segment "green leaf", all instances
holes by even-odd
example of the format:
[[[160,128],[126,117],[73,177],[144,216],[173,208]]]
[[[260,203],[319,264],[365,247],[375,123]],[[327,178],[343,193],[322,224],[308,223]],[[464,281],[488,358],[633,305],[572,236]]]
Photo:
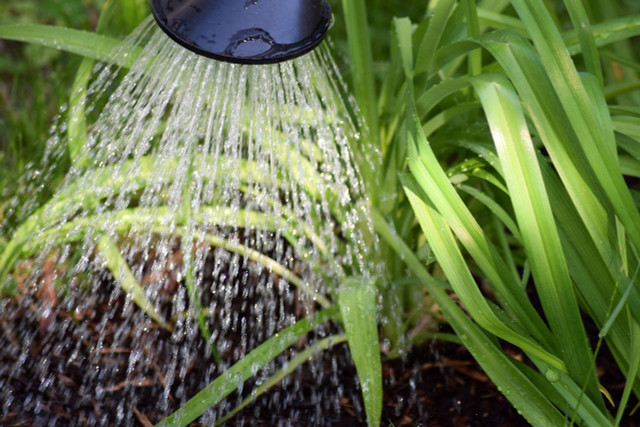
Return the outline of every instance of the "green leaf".
[[[81,150],[86,140],[86,136],[87,127],[85,114],[86,110],[85,106],[88,83],[94,66],[94,60],[90,58],[84,57],[77,71],[74,83],[71,90],[71,95],[69,101],[68,136],[68,144],[69,156],[74,163],[81,154]],[[103,32],[114,12],[115,6],[118,2],[114,0],[106,0],[103,5],[96,28],[95,34],[99,34]]]
[[[619,300],[605,323],[601,328],[599,335],[601,338],[606,336],[622,310],[626,305],[631,291],[635,284],[636,279],[640,270],[640,265],[636,270],[633,276],[625,288]]]
[[[474,79],[474,86],[482,102],[502,166],[521,234],[544,310],[556,338],[556,345],[575,382],[588,384],[587,390],[592,399],[601,399],[592,365],[592,356],[581,318],[563,250],[533,145],[518,98],[509,82],[502,75],[486,75]]]
[[[605,46],[640,35],[640,15],[635,15],[625,16],[592,25],[590,30],[595,40],[596,45],[599,47]],[[563,39],[570,54],[573,55],[579,53],[583,47],[575,29],[563,34]]]
[[[114,63],[121,66],[130,67],[137,57],[139,53],[138,49],[133,48],[126,57],[121,55],[112,57],[111,53],[121,44],[119,40],[94,33],[62,27],[42,25],[1,25],[0,30],[0,38],[37,44],[66,51],[97,60]]]
[[[363,140],[371,143],[373,147],[379,148],[379,121],[377,107],[376,89],[373,71],[373,57],[371,49],[369,29],[367,18],[367,8],[365,0],[343,0],[342,5],[346,25],[351,63],[353,64],[353,82],[358,105],[363,113],[367,127],[366,131],[367,135]],[[360,169],[366,171],[365,167]]]
[[[310,318],[303,319],[277,333],[248,354],[194,396],[184,406],[156,425],[160,427],[177,426],[185,426],[201,416],[207,409],[216,404],[234,391],[257,371],[263,367],[299,339],[317,326],[336,316],[339,310],[336,307],[319,312]]]
[[[516,365],[514,359],[508,356],[475,324],[469,318],[451,298],[443,287],[432,277],[412,251],[399,237],[379,213],[374,210],[372,216],[375,229],[384,241],[388,243],[398,254],[420,281],[434,299],[461,340],[481,366],[507,398],[522,414],[532,425],[547,425],[552,426],[564,424],[564,418],[548,398]],[[537,372],[530,372],[530,375],[540,377]],[[543,376],[540,380],[545,381]]]
[[[86,141],[86,134],[87,128],[85,115],[86,111],[85,105],[86,99],[87,86],[94,64],[93,60],[89,58],[84,58],[79,67],[73,86],[69,102],[69,106],[70,110],[68,122],[68,151],[72,162],[74,162],[79,158],[82,148]]]
[[[522,238],[519,230],[515,222],[507,212],[492,198],[488,195],[480,191],[473,187],[465,185],[461,185],[460,189],[471,195],[490,209],[498,218],[501,222],[511,233],[517,241],[521,242]]]
[[[480,291],[462,255],[451,230],[444,217],[431,206],[425,202],[424,193],[419,190],[417,185],[405,177],[403,181],[405,191],[423,231],[439,263],[456,293],[466,308],[478,324],[493,334],[518,346],[526,352],[541,358],[561,370],[567,369],[564,363],[529,337],[514,330],[501,321]]]
[[[516,88],[523,104],[546,148],[563,185],[603,258],[609,259],[613,250],[611,220],[608,211],[609,206],[606,202],[606,197],[590,166],[585,153],[576,137],[567,126],[568,119],[538,58],[530,43],[515,34],[496,34],[483,36],[479,41],[500,63]],[[556,189],[552,185],[549,191]]]
[[[604,191],[607,199],[627,231],[630,240],[636,248],[640,248],[640,214],[636,208],[628,188],[620,172],[618,161],[612,154],[610,148],[615,142],[613,130],[595,118],[601,117],[598,111],[599,107],[590,96],[569,55],[560,34],[540,1],[513,0],[512,4],[521,18],[528,28],[536,49],[539,53],[540,59],[568,120],[563,126],[569,127],[574,133],[588,162]]]
[[[125,293],[130,297],[133,302],[145,312],[155,321],[164,328],[171,331],[172,327],[168,324],[156,310],[151,301],[147,298],[144,290],[131,271],[127,263],[122,256],[119,249],[113,241],[107,236],[102,236],[98,241],[98,247],[109,269],[117,282]]]
[[[369,427],[380,425],[382,406],[382,373],[376,315],[376,295],[375,278],[360,278],[350,277],[345,280],[339,291],[339,303],[342,320],[346,333],[350,351],[357,371],[362,391]]]
[[[630,361],[628,371],[626,374],[627,379],[635,379],[640,369],[640,325],[634,321],[632,317],[628,316],[631,329],[629,348]],[[620,425],[623,414],[634,386],[635,381],[628,380],[625,385],[619,406],[615,421],[616,426]]]
[[[484,7],[477,7],[477,11],[479,22],[483,25],[496,29],[509,30],[517,32],[523,35],[526,35],[526,30],[521,21],[516,18],[483,8]]]
[[[480,34],[479,18],[476,4],[476,0],[465,0],[461,3],[463,4],[467,21],[468,35],[471,38],[477,38]],[[468,71],[469,76],[474,76],[480,74],[482,70],[482,52],[479,50],[474,50],[469,55],[469,60]]]
[[[417,56],[415,64],[415,75],[431,70],[431,66],[434,62],[435,54],[450,16],[456,5],[456,0],[442,0],[434,3],[429,2],[429,5],[436,4],[433,9],[428,28],[419,44]]]
[[[216,421],[215,425],[219,425],[225,422],[259,397],[277,384],[316,354],[320,352],[328,349],[335,345],[345,342],[347,339],[346,335],[334,335],[312,344],[299,353],[289,361],[286,364],[283,368],[271,376],[264,382],[259,385],[256,389],[252,391],[251,395],[243,400],[239,405],[226,415],[220,419]]]
[[[435,208],[446,220],[447,225],[468,251],[488,278],[496,297],[514,319],[523,325],[527,325],[527,329],[538,342],[545,343],[546,348],[552,348],[551,337],[548,330],[526,296],[520,284],[513,276],[508,266],[500,256],[497,250],[482,229],[451,183],[449,178],[440,165],[415,115],[408,114],[407,119],[407,143],[410,149],[409,164],[411,171],[423,193],[428,195]],[[531,343],[519,335],[500,327],[499,336],[504,339],[515,340],[532,349],[539,350],[539,346]],[[496,325],[492,319],[482,326],[491,326]],[[424,232],[427,237],[432,230],[428,227]],[[482,314],[487,314],[487,310],[482,310]],[[477,299],[470,296],[471,301]],[[414,211],[417,205],[413,205]]]
[[[412,32],[413,34],[412,22],[407,18],[395,18],[393,21],[397,37],[400,54],[404,68],[405,74],[409,79],[413,77],[413,55]]]
[[[581,0],[565,0],[565,4],[569,13],[573,25],[576,30],[581,47],[581,51],[585,61],[587,71],[597,78],[600,86],[603,86],[603,80],[602,69],[592,27],[587,16],[584,6]]]

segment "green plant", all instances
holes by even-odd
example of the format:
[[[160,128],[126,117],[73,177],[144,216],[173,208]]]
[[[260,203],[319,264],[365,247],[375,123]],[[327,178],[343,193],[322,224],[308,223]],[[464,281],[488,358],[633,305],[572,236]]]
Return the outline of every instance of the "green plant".
[[[555,425],[570,421],[586,425],[619,424],[631,391],[638,392],[637,315],[640,302],[634,299],[638,265],[638,206],[623,176],[636,177],[639,171],[630,135],[616,124],[620,121],[637,125],[634,78],[636,63],[632,53],[625,61],[628,83],[622,92],[607,96],[618,82],[604,79],[599,49],[610,53],[609,43],[629,53],[630,38],[640,33],[638,14],[590,25],[588,20],[602,17],[593,11],[590,19],[582,2],[565,1],[568,17],[579,31],[561,33],[557,26],[558,16],[541,2],[511,1],[517,19],[504,13],[507,2],[439,1],[415,27],[407,18],[394,21],[396,41],[395,72],[389,72],[383,86],[381,111],[389,111],[394,132],[383,148],[386,159],[408,159],[409,174],[400,175],[400,183],[415,214],[422,232],[449,284],[442,286],[415,259],[407,265],[420,277],[463,342],[514,406],[534,425]],[[601,329],[600,337],[612,351],[628,382],[616,414],[608,413],[596,376],[597,351],[588,344],[581,313],[587,313]],[[377,213],[376,228],[388,243],[409,258],[407,250],[398,239],[408,240],[414,231],[398,236],[390,232],[381,215],[398,224],[398,207]],[[503,355],[497,338],[519,346],[535,366],[535,370]],[[474,333],[442,292],[450,286],[476,323]],[[540,299],[542,314],[532,305],[532,293]],[[481,293],[478,282],[490,288],[489,295]],[[394,174],[399,162],[387,160]],[[389,102],[400,97],[402,105]]]
[[[389,54],[372,53],[371,37],[382,39],[380,28],[391,6],[380,1],[348,0],[342,1],[347,40],[336,41],[351,59],[354,92],[366,125],[355,151],[380,151],[383,165],[368,165],[375,155],[358,158],[371,204],[374,228],[381,241],[371,261],[386,266],[379,281],[368,278],[346,277],[334,299],[321,302],[325,310],[299,322],[258,347],[166,421],[166,425],[186,424],[239,386],[229,377],[247,379],[254,368],[263,366],[315,326],[331,319],[343,321],[346,333],[316,343],[271,377],[256,396],[315,354],[347,339],[360,377],[370,426],[379,424],[381,397],[379,365],[363,363],[379,348],[375,325],[375,293],[382,297],[381,329],[386,357],[402,355],[412,343],[407,338],[417,316],[430,314],[430,304],[416,303],[425,298],[436,303],[442,315],[508,400],[534,425],[620,425],[632,393],[640,394],[640,297],[638,287],[640,237],[639,194],[633,185],[640,176],[640,103],[636,36],[640,35],[640,11],[636,5],[594,1],[490,0],[443,0],[429,3],[423,19],[416,19],[416,4],[403,6],[412,17],[390,21]],[[0,37],[57,46],[102,61],[118,42],[112,38],[60,28],[0,26]],[[606,343],[628,381],[615,411],[608,408],[596,375],[598,351]],[[36,252],[39,242],[25,242],[30,227],[42,226],[37,213],[5,242],[0,267],[4,275],[19,251]],[[519,347],[531,362],[527,365],[508,356],[502,349],[501,340]],[[583,315],[591,319],[601,331],[595,346],[588,342]],[[132,226],[145,212],[120,212],[125,228]],[[122,267],[121,286],[136,289]],[[162,218],[144,218],[144,223],[161,227]],[[82,223],[72,223],[67,229],[83,233]],[[116,253],[110,265],[123,266]],[[114,248],[112,242],[103,241],[104,249]],[[294,226],[291,233],[309,233]],[[450,293],[457,295],[468,316]],[[150,311],[143,299],[135,303]],[[210,244],[229,245],[211,238]],[[87,85],[81,73],[77,84]],[[215,221],[228,220],[218,212]],[[367,15],[374,15],[371,29]]]

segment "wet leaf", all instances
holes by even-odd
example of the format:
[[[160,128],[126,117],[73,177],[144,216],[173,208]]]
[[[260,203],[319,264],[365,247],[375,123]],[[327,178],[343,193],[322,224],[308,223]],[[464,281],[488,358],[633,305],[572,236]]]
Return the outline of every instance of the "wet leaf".
[[[172,330],[171,325],[169,325],[155,309],[153,305],[146,295],[144,290],[134,276],[115,243],[108,236],[104,236],[99,239],[98,246],[106,262],[116,281],[135,304],[148,314],[151,318],[167,330]]]
[[[347,336],[350,351],[355,364],[363,395],[369,426],[376,426],[380,424],[380,420],[382,408],[382,373],[376,315],[376,295],[375,278],[357,278],[353,277],[347,279],[343,284],[339,294],[339,304],[343,323]]]

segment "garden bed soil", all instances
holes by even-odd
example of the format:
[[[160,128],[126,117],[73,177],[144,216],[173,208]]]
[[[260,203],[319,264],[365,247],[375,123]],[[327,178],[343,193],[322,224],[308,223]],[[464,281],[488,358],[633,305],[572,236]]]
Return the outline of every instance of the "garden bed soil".
[[[384,401],[382,425],[477,426],[483,425],[502,426],[523,425],[524,421],[510,405],[472,359],[469,353],[460,345],[434,340],[428,347],[415,350],[403,360],[388,361],[383,364],[384,388]],[[26,366],[20,376],[11,379],[11,386],[14,390],[12,409],[0,416],[0,426],[52,425],[91,424],[97,419],[111,419],[116,426],[118,405],[123,398],[124,383],[114,378],[114,385],[108,388],[105,397],[99,398],[90,394],[81,395],[78,387],[88,367],[78,363],[66,364],[65,355],[59,354],[51,362],[51,366],[66,367],[66,372],[58,372],[56,385],[43,392],[38,391],[37,366]],[[324,413],[319,420],[317,406],[302,398],[289,404],[295,410],[280,414],[272,408],[261,408],[256,412],[255,406],[270,400],[269,394],[281,392],[277,387],[248,408],[229,421],[227,425],[267,426],[281,423],[304,426],[309,425],[365,425],[365,417],[355,372],[348,358],[345,343],[333,349],[340,367],[339,377],[342,388],[339,413]],[[134,411],[137,418],[133,425],[149,426],[161,418],[155,403],[163,390],[151,366],[145,382],[139,382],[139,398]],[[300,396],[334,396],[336,391],[327,374],[319,385],[308,369],[302,369]],[[6,310],[0,322],[6,335],[12,326],[26,328],[24,312],[16,311],[9,317]],[[121,363],[125,372],[129,353],[125,347],[117,354],[104,353],[104,364]],[[20,411],[20,403],[33,400],[35,395],[38,401],[36,411]],[[34,340],[31,354],[39,354],[42,346]],[[334,368],[328,358],[323,369],[328,372]],[[2,366],[11,366],[15,360],[0,360]],[[6,381],[9,373],[5,371],[0,379]],[[194,371],[199,364],[211,362],[203,360],[195,363]],[[30,326],[36,328],[41,326],[36,323]],[[157,355],[159,360],[168,355]]]
[[[427,347],[416,348],[403,360],[388,361],[383,364],[384,388],[383,426],[515,426],[527,424],[490,381],[463,346],[445,341],[432,341]],[[98,400],[76,395],[86,367],[63,364],[59,366],[68,366],[67,372],[59,373],[60,382],[53,395],[40,395],[37,414],[22,412],[15,409],[1,415],[0,426],[51,425],[52,420],[57,420],[57,425],[82,424],[78,415],[82,413],[101,413],[101,419],[115,419],[121,397],[117,384],[108,391],[107,397]],[[302,400],[293,403],[295,416],[290,416],[291,412],[279,413],[271,408],[257,411],[255,406],[269,400],[269,394],[230,420],[227,425],[267,426],[281,423],[295,425],[366,425],[354,369],[347,359],[346,345],[342,344],[333,350],[341,358],[338,362],[342,393],[339,412],[325,413],[318,419],[316,406]],[[150,376],[146,384],[140,384],[140,398],[134,410],[136,418],[132,424],[147,426],[160,419],[155,403],[161,388],[154,377]],[[605,388],[617,399],[624,386],[624,380],[606,349],[600,353],[598,373]],[[307,368],[302,370],[301,395],[335,396],[335,387],[328,379],[319,384]],[[14,402],[21,402],[37,393],[37,381],[32,380],[34,373],[27,370],[12,382]],[[5,336],[12,326],[26,327],[18,311],[9,316],[5,310],[0,320]],[[640,425],[640,418],[637,414],[624,420],[623,425]],[[125,364],[128,357],[126,349],[122,349],[121,363]],[[117,355],[105,354],[111,364]],[[331,362],[324,365],[326,371],[332,371]],[[33,352],[39,352],[38,344],[34,342]],[[511,351],[513,357],[523,357],[516,351]],[[4,366],[12,360],[0,360]],[[66,404],[60,399],[67,395]],[[277,387],[270,394],[280,392]],[[204,360],[195,363],[210,363]],[[632,398],[632,405],[638,403]],[[270,414],[267,420],[264,413]]]
[[[61,425],[119,425],[123,424],[149,426],[163,418],[157,403],[164,390],[163,367],[171,357],[171,346],[157,343],[170,341],[168,332],[160,328],[153,328],[148,348],[157,352],[147,359],[154,361],[135,373],[135,385],[126,374],[131,350],[125,343],[115,351],[105,351],[96,359],[92,343],[102,331],[118,331],[127,319],[121,312],[110,316],[106,326],[90,319],[105,319],[115,305],[124,306],[124,296],[115,301],[110,300],[110,292],[104,291],[103,297],[90,313],[80,314],[81,319],[69,319],[70,314],[61,309],[52,317],[34,316],[41,301],[53,298],[39,293],[0,301],[0,387],[12,389],[11,402],[6,401],[6,395],[0,394],[0,426]],[[381,426],[514,426],[527,425],[525,421],[497,389],[463,346],[446,341],[432,341],[421,347],[415,347],[405,359],[386,361],[383,365],[384,394]],[[263,426],[280,425],[303,425],[350,426],[365,425],[365,415],[355,372],[345,343],[331,348],[329,357],[321,357],[319,366],[324,373],[320,382],[306,363],[299,373],[299,390],[280,412],[272,403],[289,392],[277,386],[229,421],[227,425]],[[9,371],[19,356],[25,352],[24,340],[21,336],[37,337],[27,345],[26,353],[35,357],[49,344],[79,337],[74,364],[68,362],[68,354],[52,350],[48,359],[48,372],[54,372],[48,387],[41,389],[41,367],[28,359],[18,371]],[[604,344],[598,356],[598,375],[603,386],[612,396],[615,402],[619,401],[625,381]],[[120,375],[108,378],[110,382],[100,394],[90,387],[81,387],[85,374],[97,365],[108,366]],[[194,380],[185,386],[188,397],[195,394],[200,386],[198,372],[205,372],[215,361],[202,356],[191,363],[186,378]],[[640,410],[622,420],[623,426],[640,426]],[[66,324],[63,337],[55,337],[47,331],[51,324]],[[122,402],[126,402],[134,419],[122,420]],[[507,353],[520,360],[525,359],[519,350],[505,345]],[[588,334],[597,340],[597,328],[586,319]],[[629,407],[633,408],[639,402],[632,396]],[[331,399],[337,404],[328,406],[322,399]],[[135,390],[135,402],[130,397],[132,386]],[[244,395],[250,393],[251,386],[246,385]],[[128,343],[136,337],[131,331]],[[111,338],[107,332],[104,339],[108,342]],[[179,408],[177,402],[171,410]],[[335,409],[321,410],[329,406]]]

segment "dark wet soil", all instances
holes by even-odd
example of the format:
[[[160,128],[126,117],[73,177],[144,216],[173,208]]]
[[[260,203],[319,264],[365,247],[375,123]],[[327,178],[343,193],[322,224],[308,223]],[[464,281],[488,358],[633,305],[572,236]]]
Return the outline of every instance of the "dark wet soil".
[[[149,340],[142,348],[161,352],[148,359],[153,361],[131,374],[126,373],[132,349],[125,346],[137,337],[133,332],[129,340],[121,340],[124,345],[113,351],[105,351],[96,356],[93,336],[100,331],[120,330],[119,323],[126,320],[122,313],[111,317],[108,323],[94,322],[123,301],[110,299],[105,299],[96,306],[94,312],[75,313],[76,319],[63,310],[58,311],[55,319],[28,315],[36,310],[42,295],[30,298],[4,299],[0,305],[0,387],[5,391],[9,386],[13,391],[10,396],[0,393],[0,426],[92,425],[135,425],[148,426],[162,419],[163,412],[156,403],[163,392],[164,372],[172,347],[155,345],[162,340],[169,342],[169,333],[150,323],[145,326],[152,329]],[[386,361],[383,366],[384,390],[382,426],[519,426],[527,424],[482,371],[465,348],[459,344],[442,341],[434,341],[415,349],[402,360]],[[365,425],[365,416],[354,369],[351,364],[345,343],[335,347],[312,367],[304,365],[296,385],[278,386],[230,420],[226,425],[266,426],[277,425],[304,425],[349,426]],[[619,401],[625,382],[609,352],[604,345],[598,357],[598,373],[602,384],[615,401]],[[198,373],[204,372],[215,362],[210,358],[202,357],[191,362],[186,378],[195,378],[194,382],[185,384],[187,395],[193,395],[200,388]],[[84,376],[98,365],[109,367],[108,386],[99,391],[89,386]],[[71,364],[68,349],[54,345],[65,340],[61,337],[46,333],[48,322],[66,325],[62,332],[80,344],[73,348],[75,355]],[[42,364],[27,361],[17,370],[13,369],[21,353],[35,359],[44,350],[48,351],[47,386],[43,387]],[[640,410],[622,421],[625,426],[640,426]],[[516,349],[507,348],[508,353],[522,361],[523,355]],[[28,343],[21,342],[21,333],[34,339]],[[294,398],[285,398],[292,388],[297,388]],[[630,409],[638,403],[636,397],[631,397]],[[597,337],[597,329],[589,327],[590,334]],[[109,341],[109,331],[101,336]],[[244,395],[250,392],[251,386],[246,386]],[[13,346],[22,351],[8,351]],[[179,406],[174,401],[171,412]]]
[[[475,363],[468,352],[460,345],[434,340],[429,346],[415,350],[403,360],[388,361],[382,366],[385,386],[382,425],[477,426],[513,426],[526,424]],[[0,426],[61,425],[90,425],[101,424],[120,425],[117,414],[122,401],[128,399],[126,378],[111,378],[111,384],[101,396],[83,386],[83,377],[96,361],[89,356],[90,348],[81,348],[88,356],[77,357],[75,363],[67,364],[66,353],[57,353],[49,359],[50,368],[56,372],[52,380],[55,384],[44,390],[40,389],[38,365],[25,364],[19,373],[8,380],[9,372],[1,370],[0,381],[14,390],[11,403],[2,402],[11,409],[2,411]],[[288,392],[278,387],[261,397],[259,401],[229,421],[227,425],[267,426],[280,424],[305,425],[365,425],[365,417],[355,372],[348,359],[346,344],[334,347],[331,357],[325,357],[322,369],[326,371],[321,382],[306,368],[302,370],[298,398],[288,402],[286,412],[280,413],[272,406],[275,396]],[[125,424],[148,426],[161,419],[161,414],[155,404],[162,391],[162,372],[158,372],[158,366],[149,366],[147,370],[137,373],[136,396],[132,413],[136,417]],[[99,364],[121,366],[124,372],[130,355],[129,349],[121,347],[117,353],[105,352]],[[5,315],[2,322],[5,335],[12,324],[24,328],[29,326],[19,317],[25,312],[15,312],[13,318]],[[338,393],[339,409],[322,410],[322,399],[334,399]],[[31,352],[34,356],[42,351],[43,345],[34,340]],[[195,373],[211,360],[194,361],[193,369]],[[15,362],[5,353],[2,363],[5,367],[12,366]],[[339,391],[335,384],[335,376],[329,374],[338,366]],[[162,364],[163,355],[157,355],[158,364]],[[66,333],[77,334],[71,327]],[[23,403],[28,410],[20,410]],[[37,323],[30,327],[40,327]]]
[[[465,348],[457,344],[443,341],[434,341],[422,348],[416,348],[403,360],[386,361],[383,366],[385,389],[382,426],[515,426],[526,425],[525,421],[510,405],[473,360]],[[12,410],[1,413],[0,426],[51,425],[57,419],[56,425],[93,425],[96,420],[116,419],[123,384],[114,380],[114,386],[99,400],[89,391],[78,388],[87,367],[77,364],[65,365],[65,355],[61,354],[51,364],[60,367],[53,392],[39,394],[37,390],[39,382],[34,380],[38,366],[27,369],[11,381],[14,389]],[[230,421],[226,425],[249,425],[254,426],[284,424],[301,425],[365,425],[364,411],[355,377],[355,371],[347,360],[346,345],[333,349],[338,358],[340,387],[339,411],[332,410],[318,415],[318,396],[335,396],[338,391],[327,374],[319,384],[307,368],[302,373],[300,396],[310,396],[308,400],[303,397],[290,403],[286,413],[279,413],[260,402],[273,401],[273,395],[284,392],[276,388]],[[134,425],[148,426],[160,419],[155,403],[160,387],[161,377],[152,365],[137,387],[139,394],[133,413],[136,419],[128,421]],[[624,379],[618,372],[613,360],[605,349],[600,354],[599,373],[603,385],[617,400],[624,386]],[[26,327],[19,311],[10,316],[5,312],[1,319],[5,336],[11,325]],[[124,347],[119,354],[104,354],[104,363],[125,363],[130,355]],[[38,397],[37,408],[24,413],[18,409],[22,402]],[[640,419],[637,414],[626,419],[623,425],[640,425]],[[327,371],[334,369],[333,358],[327,358],[323,369]],[[33,353],[40,351],[40,344],[33,342]],[[205,360],[195,362],[194,371],[202,363],[211,363]],[[3,366],[12,361],[2,360]],[[522,357],[514,351],[513,357]]]

